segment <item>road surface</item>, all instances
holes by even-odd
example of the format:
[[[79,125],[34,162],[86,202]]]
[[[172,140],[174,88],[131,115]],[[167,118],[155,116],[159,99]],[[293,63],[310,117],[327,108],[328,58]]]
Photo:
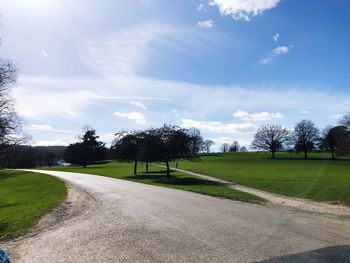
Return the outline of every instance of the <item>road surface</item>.
[[[85,211],[49,229],[10,244],[10,252],[17,262],[26,263],[52,262],[56,263],[123,262],[253,262],[257,261],[272,262],[350,262],[350,219],[340,217],[302,212],[285,208],[231,201],[179,190],[159,187],[99,176],[73,173],[49,171],[39,171],[62,179],[69,183],[88,192],[91,196],[89,203],[82,206]]]

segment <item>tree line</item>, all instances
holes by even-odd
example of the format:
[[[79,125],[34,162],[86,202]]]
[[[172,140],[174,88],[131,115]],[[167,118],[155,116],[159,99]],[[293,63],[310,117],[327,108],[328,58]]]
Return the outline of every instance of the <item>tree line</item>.
[[[331,153],[331,158],[335,159],[336,155],[341,156],[345,156],[350,154],[350,112],[345,114],[337,126],[328,126],[321,132],[311,120],[302,120],[295,125],[294,130],[289,130],[279,125],[265,125],[259,128],[255,134],[254,139],[251,145],[253,149],[268,151],[272,152],[272,158],[275,158],[275,153],[279,151],[289,151],[302,152],[305,159],[308,159],[308,153],[315,150],[323,150]]]
[[[166,176],[170,177],[170,162],[182,160],[186,159],[191,160],[198,158],[199,154],[203,147],[203,139],[198,129],[184,129],[176,126],[164,125],[159,128],[152,128],[144,130],[126,131],[121,131],[116,133],[116,137],[110,149],[106,149],[105,144],[97,140],[96,131],[91,128],[86,130],[83,136],[80,137],[81,142],[69,145],[64,152],[64,159],[68,162],[81,165],[85,167],[99,160],[104,160],[107,154],[112,158],[121,162],[133,162],[133,174],[137,175],[138,162],[142,162],[146,164],[146,171],[148,171],[148,164],[154,162],[161,162],[165,163],[166,169]]]

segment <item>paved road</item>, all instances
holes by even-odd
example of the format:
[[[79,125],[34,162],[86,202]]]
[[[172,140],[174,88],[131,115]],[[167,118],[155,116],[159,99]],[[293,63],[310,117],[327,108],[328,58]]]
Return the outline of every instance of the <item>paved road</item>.
[[[328,262],[345,262],[350,259],[350,218],[332,217],[255,204],[250,204],[215,198],[189,192],[147,185],[104,177],[91,175],[49,171],[44,172],[60,178],[87,191],[96,198],[97,202],[86,213],[59,226],[38,235],[19,242],[14,250],[21,262],[53,262],[57,263],[104,262],[248,262],[264,260],[264,262]]]

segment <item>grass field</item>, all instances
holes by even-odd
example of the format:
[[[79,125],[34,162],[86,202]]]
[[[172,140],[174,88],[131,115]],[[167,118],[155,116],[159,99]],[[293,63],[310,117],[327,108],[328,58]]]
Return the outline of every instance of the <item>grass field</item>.
[[[318,201],[325,201],[350,205],[350,161],[345,159],[332,161],[327,159],[330,155],[319,153],[314,153],[310,155],[311,160],[303,160],[303,156],[289,153],[277,153],[278,159],[273,160],[270,153],[230,153],[228,154],[219,154],[205,155],[201,157],[201,161],[195,162],[184,161],[180,163],[178,168],[195,172],[215,177],[229,181],[283,195],[311,199]]]
[[[138,176],[133,176],[133,164],[128,163],[106,162],[101,164],[91,165],[86,168],[79,166],[55,167],[49,168],[53,170],[71,172],[84,173],[105,176],[115,178],[128,180],[142,183],[155,185],[179,189],[190,191],[203,194],[225,198],[244,201],[262,201],[262,199],[253,195],[227,188],[216,183],[196,178],[176,172],[171,172],[171,178],[167,179],[165,176],[165,171],[161,168],[150,166],[148,173],[142,171],[145,167],[139,166],[139,172]],[[49,169],[48,167],[43,169]]]
[[[0,239],[15,237],[24,233],[32,226],[44,215],[59,205],[66,198],[66,190],[64,182],[52,177],[41,174],[17,171],[0,170]]]

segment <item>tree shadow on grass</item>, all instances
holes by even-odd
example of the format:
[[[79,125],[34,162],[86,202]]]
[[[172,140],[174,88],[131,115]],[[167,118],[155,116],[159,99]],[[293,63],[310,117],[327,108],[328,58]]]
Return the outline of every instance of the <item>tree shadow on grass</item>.
[[[167,173],[164,171],[158,171],[152,172],[154,171],[150,172],[144,172],[140,174],[137,176],[130,176],[125,178],[130,179],[136,181],[152,181],[153,183],[175,185],[180,185],[193,186],[197,185],[214,186],[220,186],[220,184],[215,182],[195,178],[187,177],[180,177],[176,175],[172,174],[175,172],[171,171],[171,175],[170,178],[166,178],[165,174]]]
[[[9,173],[3,174],[5,173],[0,173],[0,180],[2,180],[10,178],[19,176],[19,175],[23,173]]]
[[[260,261],[258,262],[265,263],[305,263],[333,263],[348,262],[350,258],[350,245],[344,246],[337,246],[327,247],[315,250],[307,251],[294,254],[290,255],[285,255],[280,257],[276,257],[271,259]]]

